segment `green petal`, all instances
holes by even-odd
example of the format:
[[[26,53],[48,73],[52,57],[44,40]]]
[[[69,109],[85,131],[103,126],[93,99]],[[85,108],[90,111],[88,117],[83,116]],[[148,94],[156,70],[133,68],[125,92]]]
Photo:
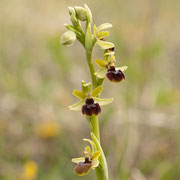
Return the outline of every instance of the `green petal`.
[[[126,70],[128,67],[127,66],[123,66],[121,67],[117,67],[116,70],[121,70],[122,72]]]
[[[116,53],[113,51],[109,52],[108,52],[104,54],[104,58],[106,56],[112,56]]]
[[[94,98],[95,102],[102,106],[109,104],[113,101],[113,98],[107,99]]]
[[[89,142],[91,146],[92,150],[92,152],[93,154],[96,150],[96,144],[95,146],[94,142],[89,139],[82,139],[85,141]]]
[[[107,49],[115,47],[114,46],[114,44],[110,42],[104,41],[97,39],[97,44],[103,49]]]
[[[112,62],[112,59],[114,63],[115,61],[115,56],[113,55],[108,59],[108,63],[111,62]]]
[[[86,102],[83,100],[80,101],[70,106],[69,107],[70,110],[76,111],[80,111],[82,107],[82,105]]]
[[[85,152],[86,151],[90,154],[91,154],[91,150],[89,146],[86,146],[85,148]]]
[[[96,96],[100,95],[101,91],[102,93],[103,87],[102,86],[98,86],[98,87],[94,89],[91,93],[91,95],[94,97],[98,97]]]
[[[95,159],[97,160],[93,160],[92,163],[92,169],[96,169],[94,168],[98,167],[99,163],[99,160]]]
[[[97,151],[93,153],[93,160],[98,159],[101,153],[101,151]]]
[[[105,24],[101,24],[98,28],[99,33],[101,30],[107,29],[112,27],[112,24],[108,23],[103,23]]]
[[[95,75],[99,78],[105,78],[107,71],[107,69],[105,68],[103,69],[99,69],[96,73],[95,71]]]
[[[72,161],[73,163],[77,163],[77,164],[81,162],[84,162],[85,161],[85,157],[81,157],[77,158],[73,158]]]
[[[107,64],[107,62],[103,60],[97,59],[95,59],[96,64],[101,68],[105,68]]]
[[[86,98],[86,93],[76,90],[74,90],[72,94],[76,96],[77,98],[82,99],[82,100]]]
[[[101,31],[103,32],[99,32],[98,35],[98,39],[102,39],[108,36],[109,36],[109,32],[107,31]]]

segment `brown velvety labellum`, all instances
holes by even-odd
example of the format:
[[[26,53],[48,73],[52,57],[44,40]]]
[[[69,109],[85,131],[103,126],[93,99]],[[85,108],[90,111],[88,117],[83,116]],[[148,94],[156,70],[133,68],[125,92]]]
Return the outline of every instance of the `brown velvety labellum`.
[[[124,78],[125,80],[125,76],[124,73],[120,70],[115,70],[115,67],[110,67],[108,70],[107,74],[106,75],[109,80],[113,82],[119,82],[123,80]]]
[[[90,163],[81,162],[75,166],[74,171],[76,174],[81,175],[85,175],[89,172],[90,168],[91,170],[92,164]]]
[[[87,104],[82,106],[82,114],[89,116],[96,115],[96,116],[101,112],[101,108],[99,104],[97,103],[93,103],[95,104]]]

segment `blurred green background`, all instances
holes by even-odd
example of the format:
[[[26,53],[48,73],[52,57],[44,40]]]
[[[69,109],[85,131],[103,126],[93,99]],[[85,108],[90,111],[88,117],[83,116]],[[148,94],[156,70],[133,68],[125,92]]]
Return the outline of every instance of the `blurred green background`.
[[[49,1],[35,0],[0,0],[0,7],[0,180],[75,180],[82,179],[86,180],[95,179],[95,173],[93,169],[86,177],[78,177],[72,173],[74,166],[70,158],[82,156],[84,145],[83,138],[91,138],[86,118],[79,113],[69,111],[67,107],[77,100],[71,95],[72,89],[80,89],[82,79],[88,82],[90,79],[88,67],[86,63],[84,50],[77,41],[72,47],[62,47],[59,42],[60,35],[65,31],[64,23],[70,23],[67,7],[77,5],[83,6],[84,1],[78,0],[53,0]],[[113,24],[111,35],[107,40],[115,43],[117,65],[127,65],[126,80],[119,84],[114,84],[106,80],[102,97],[108,98],[114,97],[114,102],[110,105],[103,108],[100,117],[102,145],[106,154],[109,167],[110,180],[180,180],[180,174],[180,51],[180,1],[176,0],[126,0],[96,1],[88,0],[84,2],[92,9],[94,23],[98,25],[107,22]],[[93,56],[101,58],[102,52],[100,48],[96,46]]]

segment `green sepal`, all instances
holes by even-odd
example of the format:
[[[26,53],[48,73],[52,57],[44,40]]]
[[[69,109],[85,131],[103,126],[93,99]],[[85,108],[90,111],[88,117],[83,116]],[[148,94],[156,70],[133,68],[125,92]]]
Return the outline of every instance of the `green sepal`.
[[[88,24],[91,23],[92,23],[92,15],[91,11],[87,5],[85,3],[84,6],[87,12],[87,16]]]
[[[85,46],[86,50],[87,50],[91,51],[92,47],[92,39],[91,28],[91,24],[90,22],[87,28],[85,39]]]
[[[96,64],[101,68],[105,68],[107,64],[107,62],[103,60],[95,59]]]
[[[72,93],[74,95],[78,98],[83,100],[84,99],[86,98],[86,93],[79,91],[75,89]]]
[[[105,78],[107,71],[107,69],[106,68],[102,68],[100,69],[96,72],[94,73],[97,77],[103,79],[101,78]]]
[[[104,41],[97,39],[97,42],[96,43],[103,49],[107,49],[115,47],[114,46],[114,44],[110,42]]]
[[[82,80],[81,82],[82,86],[82,92],[87,93],[89,93],[91,90],[91,82],[87,83]]]
[[[121,70],[122,72],[126,70],[127,70],[128,67],[127,66],[123,66],[121,67],[116,67],[116,70]]]
[[[82,107],[85,103],[85,100],[82,100],[70,106],[68,106],[70,110],[75,111],[80,111]]]
[[[108,23],[103,23],[105,24],[102,24],[97,28],[98,32],[103,31],[101,30],[107,29],[112,27],[112,24]]]
[[[101,31],[103,32],[99,32],[98,35],[98,39],[102,39],[108,36],[109,36],[109,31]]]
[[[103,87],[102,86],[98,86],[98,87],[94,89],[91,93],[92,96],[95,97],[99,96],[103,89]]]
[[[99,104],[101,106],[103,106],[109,104],[113,101],[113,98],[107,99],[94,98],[95,102]]]
[[[77,158],[73,158],[71,161],[74,163],[78,163],[77,164],[81,162],[84,162],[85,161],[85,157],[81,157]]]

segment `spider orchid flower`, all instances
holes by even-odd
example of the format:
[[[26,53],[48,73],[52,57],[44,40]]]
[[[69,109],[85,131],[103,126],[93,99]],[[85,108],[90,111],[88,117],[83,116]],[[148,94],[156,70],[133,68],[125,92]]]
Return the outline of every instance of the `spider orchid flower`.
[[[108,99],[104,99],[98,98],[103,89],[103,87],[102,86],[98,86],[98,87],[91,91],[91,83],[85,83],[86,82],[82,81],[82,91],[74,90],[72,94],[81,100],[70,106],[69,105],[69,109],[75,111],[79,111],[81,110],[83,115],[90,116],[96,116],[100,114],[101,110],[101,106],[106,105],[112,102],[113,100],[113,98]]]
[[[77,163],[77,164],[74,169],[74,173],[80,176],[82,176],[88,174],[91,169],[95,169],[99,165],[99,161],[98,159],[101,154],[101,151],[99,150],[97,150],[97,148],[94,142],[89,139],[82,139],[85,141],[89,142],[90,145],[91,145],[91,149],[90,146],[87,146],[85,147],[84,156],[85,157],[74,158],[73,157],[72,162]]]

